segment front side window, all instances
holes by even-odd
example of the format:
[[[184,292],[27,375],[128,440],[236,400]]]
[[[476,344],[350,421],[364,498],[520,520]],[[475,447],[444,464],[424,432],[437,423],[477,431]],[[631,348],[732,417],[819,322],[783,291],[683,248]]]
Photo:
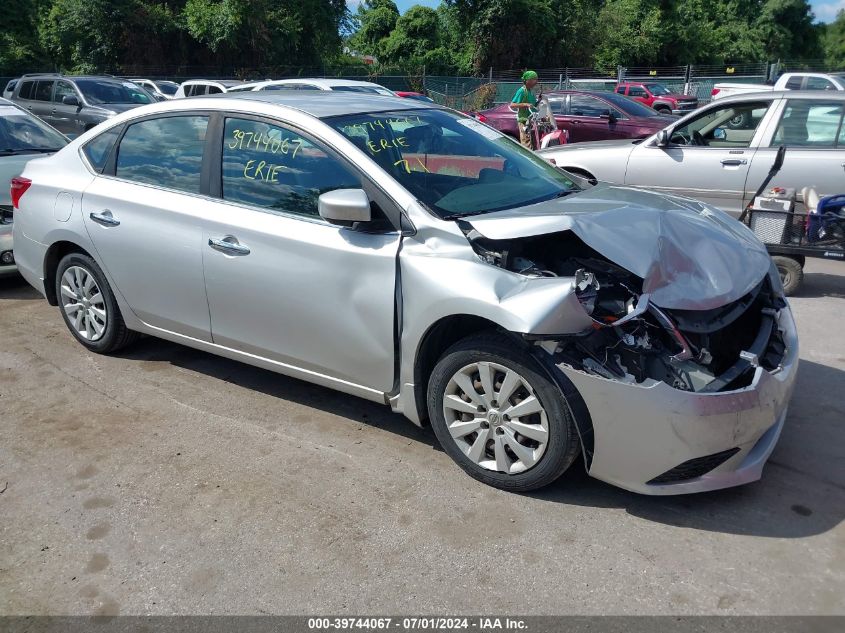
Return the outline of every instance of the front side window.
[[[744,102],[731,105],[712,108],[682,125],[677,127],[672,131],[671,142],[675,145],[710,147],[719,147],[742,148],[749,147],[756,131],[772,102]]]
[[[76,84],[88,103],[93,105],[108,104],[136,104],[140,105],[154,103],[155,99],[145,90],[141,86],[129,81],[124,82],[106,79],[78,79]]]
[[[127,129],[118,147],[115,176],[138,183],[145,183],[192,193],[200,193],[201,168],[208,118],[203,116],[174,116],[147,120],[132,124]]]
[[[225,200],[262,208],[266,210],[315,218],[319,218],[317,200],[322,193],[338,189],[361,189],[361,181],[346,166],[297,132],[284,126],[255,120],[227,118],[224,127],[222,178],[222,195]]]
[[[570,98],[570,115],[575,116],[593,117],[597,118],[609,110],[608,106],[599,100],[590,96],[578,95],[572,95]]]
[[[543,159],[497,131],[474,119],[440,109],[416,109],[332,117],[326,121],[351,141],[440,218],[447,219],[519,207],[559,197],[578,190],[578,186],[562,172]]]
[[[842,132],[844,103],[835,101],[829,102],[810,100],[789,100],[787,104],[772,141],[773,146],[784,145],[795,147],[831,148],[836,146]]]
[[[155,81],[155,85],[162,94],[174,96],[180,86],[174,82],[170,81]]]
[[[66,96],[76,96],[76,91],[70,83],[62,81],[57,82],[55,92],[54,91],[53,101],[57,103],[63,103],[63,98]]]
[[[654,96],[663,96],[671,94],[671,91],[662,84],[647,84],[646,89]]]
[[[51,101],[54,82],[52,81],[42,81],[37,82],[34,99],[40,101]]]
[[[219,94],[223,92],[223,91],[220,87],[213,85],[209,85],[207,88],[207,94]]]

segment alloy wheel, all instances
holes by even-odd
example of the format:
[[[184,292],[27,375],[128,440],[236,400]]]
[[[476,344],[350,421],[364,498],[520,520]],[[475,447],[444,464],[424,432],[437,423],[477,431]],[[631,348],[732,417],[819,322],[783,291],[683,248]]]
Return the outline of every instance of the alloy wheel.
[[[462,368],[454,374],[447,385],[443,400],[443,409],[448,430],[452,438],[465,455],[476,464],[489,470],[512,474],[523,472],[537,464],[545,452],[549,439],[548,415],[528,381],[514,370],[493,362],[476,362]]]
[[[105,333],[108,322],[108,314],[104,297],[92,273],[81,266],[69,266],[62,275],[61,286],[61,303],[70,324],[78,335],[82,338],[92,342],[98,341]]]

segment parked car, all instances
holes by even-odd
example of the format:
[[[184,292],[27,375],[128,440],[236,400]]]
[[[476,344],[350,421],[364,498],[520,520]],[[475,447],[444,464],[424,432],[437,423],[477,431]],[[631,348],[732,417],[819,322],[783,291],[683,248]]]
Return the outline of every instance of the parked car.
[[[0,277],[16,271],[13,249],[12,229],[13,217],[11,196],[16,192],[10,190],[10,184],[13,178],[21,173],[26,163],[34,157],[58,151],[68,143],[68,139],[25,110],[5,99],[0,99]]]
[[[698,108],[698,98],[694,96],[673,92],[660,83],[650,82],[622,82],[616,85],[615,93],[625,96],[665,114],[684,115]]]
[[[159,100],[165,100],[174,98],[179,88],[179,84],[175,82],[167,80],[155,80],[140,78],[130,78],[129,80],[142,87]]]
[[[845,182],[845,131],[841,124],[845,102],[845,93],[780,91],[737,96],[718,100],[672,124],[643,141],[623,141],[592,145],[568,145],[542,151],[543,156],[554,160],[557,165],[587,178],[642,187],[698,199],[738,217],[773,164],[779,146],[785,145],[787,149],[784,165],[771,185],[799,189],[812,186],[822,195],[841,193]]]
[[[173,97],[174,99],[181,98],[226,93],[239,86],[243,85],[244,82],[237,80],[213,80],[197,79],[183,82],[178,88]]]
[[[488,126],[446,108],[399,98],[360,94],[315,99],[313,93],[255,93],[163,102],[126,114],[83,136],[52,157],[30,162],[16,182],[15,252],[22,275],[58,309],[76,341],[92,352],[113,353],[143,332],[390,405],[420,425],[429,420],[446,453],[478,480],[512,491],[531,490],[555,480],[582,453],[590,475],[647,495],[713,490],[757,479],[781,432],[797,369],[798,347],[794,323],[767,251],[746,227],[707,205],[621,186],[582,188],[568,175]]]
[[[245,83],[230,91],[269,91],[292,90],[316,90],[350,92],[377,94],[388,96],[395,96],[394,92],[378,84],[370,82],[353,80],[327,78],[321,79],[299,78],[295,79],[269,80]]]
[[[422,93],[413,91],[397,91],[395,94],[400,97],[407,98],[429,103],[434,103],[434,100],[427,96]]]
[[[644,138],[653,134],[674,119],[627,98],[611,92],[589,91],[555,91],[544,94],[549,101],[559,128],[567,131],[570,143],[616,139]],[[519,139],[515,112],[510,109],[510,104],[506,103],[476,114],[478,119],[514,138]]]
[[[772,84],[740,83],[723,82],[715,84],[711,92],[711,96],[714,100],[736,95],[768,91],[799,90],[845,91],[845,74],[803,73],[784,73]]]
[[[132,82],[104,76],[67,76],[55,74],[25,75],[18,80],[11,100],[63,133],[72,136],[78,135],[121,112],[157,101],[147,91]]]

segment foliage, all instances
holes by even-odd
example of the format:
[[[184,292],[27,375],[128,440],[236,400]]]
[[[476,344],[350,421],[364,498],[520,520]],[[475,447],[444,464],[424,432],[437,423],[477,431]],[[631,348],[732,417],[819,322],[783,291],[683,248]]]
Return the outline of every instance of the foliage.
[[[823,38],[825,57],[827,63],[839,67],[845,67],[845,10],[840,10],[835,21],[826,27]]]

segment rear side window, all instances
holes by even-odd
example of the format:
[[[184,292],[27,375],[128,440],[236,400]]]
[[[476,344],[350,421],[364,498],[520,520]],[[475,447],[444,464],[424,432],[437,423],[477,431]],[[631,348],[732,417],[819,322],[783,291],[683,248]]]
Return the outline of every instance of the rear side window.
[[[91,165],[98,173],[102,172],[108,160],[109,155],[113,146],[119,135],[121,126],[116,126],[102,133],[87,143],[83,148],[83,152]]]
[[[230,118],[225,123],[222,172],[223,199],[262,208],[272,211],[319,218],[317,199],[321,193],[338,189],[361,188],[361,181],[339,161],[294,131],[284,127],[259,121]]]
[[[832,148],[837,146],[838,139],[842,138],[843,113],[845,106],[842,102],[834,101],[828,102],[813,100],[789,100],[775,134],[773,144],[778,145],[784,144],[791,147],[826,148]]]
[[[50,101],[52,97],[53,81],[42,81],[37,82],[34,99],[40,101]]]
[[[629,88],[628,95],[630,97],[645,97],[647,93],[644,88],[636,86],[632,86]]]
[[[625,86],[618,86],[616,89],[616,93],[624,96],[626,88]]]
[[[177,116],[145,120],[128,126],[118,148],[115,175],[124,179],[192,193],[200,193],[202,159],[208,122],[208,118],[203,116]]]
[[[35,91],[35,81],[26,81],[22,83],[22,84],[18,94],[19,98],[28,100],[32,99]]]

